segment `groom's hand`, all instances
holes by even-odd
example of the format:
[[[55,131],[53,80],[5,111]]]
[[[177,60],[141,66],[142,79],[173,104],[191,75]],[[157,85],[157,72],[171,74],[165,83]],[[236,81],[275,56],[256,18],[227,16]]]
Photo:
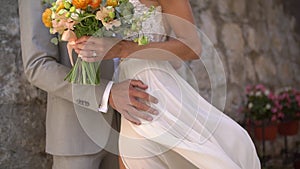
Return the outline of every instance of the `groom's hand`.
[[[147,102],[158,103],[158,100],[154,97],[145,92],[145,91],[148,87],[147,85],[143,84],[143,82],[139,80],[127,80],[122,82],[114,84],[111,90],[109,98],[109,104],[116,110],[123,115],[126,119],[135,124],[140,125],[141,121],[137,119],[137,117],[148,121],[152,121],[153,119],[151,115],[150,114],[156,115],[159,113],[154,109],[145,103]],[[146,112],[141,112],[144,111]]]

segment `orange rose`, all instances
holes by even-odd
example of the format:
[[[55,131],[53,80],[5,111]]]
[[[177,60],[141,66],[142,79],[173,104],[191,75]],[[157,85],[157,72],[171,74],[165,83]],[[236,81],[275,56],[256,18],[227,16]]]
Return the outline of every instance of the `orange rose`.
[[[51,17],[52,13],[51,9],[48,8],[43,12],[42,17],[42,21],[46,27],[51,28],[52,26],[52,21]]]
[[[93,9],[98,8],[99,7],[102,0],[91,0],[89,4]]]
[[[118,4],[118,0],[107,0],[107,1],[106,5],[109,6],[111,6],[116,7]]]
[[[91,0],[72,0],[72,4],[77,8],[82,9],[86,9]]]

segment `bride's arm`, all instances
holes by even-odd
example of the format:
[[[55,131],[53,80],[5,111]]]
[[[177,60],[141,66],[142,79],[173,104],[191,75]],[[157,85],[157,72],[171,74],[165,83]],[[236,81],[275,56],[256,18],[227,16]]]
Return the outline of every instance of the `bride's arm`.
[[[125,58],[129,56],[132,57],[146,59],[171,60],[173,59],[175,54],[178,57],[183,60],[189,60],[198,59],[201,51],[201,44],[200,39],[198,35],[196,26],[194,24],[194,20],[190,4],[188,0],[157,0],[162,7],[164,16],[167,22],[171,29],[175,34],[176,38],[172,38],[167,41],[163,42],[152,42],[146,45],[142,45],[140,46],[133,42],[129,41],[123,41],[118,44],[122,46],[121,51],[120,57]],[[137,54],[132,54],[135,52],[144,50],[145,49],[159,49],[170,52],[174,55],[170,55],[162,54],[162,52],[155,52],[150,56],[139,53]]]

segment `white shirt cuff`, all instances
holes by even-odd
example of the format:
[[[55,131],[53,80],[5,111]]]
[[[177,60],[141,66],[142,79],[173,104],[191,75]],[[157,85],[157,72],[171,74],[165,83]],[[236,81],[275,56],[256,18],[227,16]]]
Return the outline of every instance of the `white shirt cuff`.
[[[103,94],[101,103],[99,109],[98,107],[98,111],[103,113],[107,113],[108,109],[108,102],[111,89],[114,83],[113,81],[110,81],[107,85]]]

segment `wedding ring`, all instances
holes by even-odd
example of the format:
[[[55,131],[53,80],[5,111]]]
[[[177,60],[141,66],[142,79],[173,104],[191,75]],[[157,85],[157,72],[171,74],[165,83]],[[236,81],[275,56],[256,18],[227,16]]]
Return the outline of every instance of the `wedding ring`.
[[[97,55],[96,51],[93,51],[92,55],[93,57],[97,57]]]

